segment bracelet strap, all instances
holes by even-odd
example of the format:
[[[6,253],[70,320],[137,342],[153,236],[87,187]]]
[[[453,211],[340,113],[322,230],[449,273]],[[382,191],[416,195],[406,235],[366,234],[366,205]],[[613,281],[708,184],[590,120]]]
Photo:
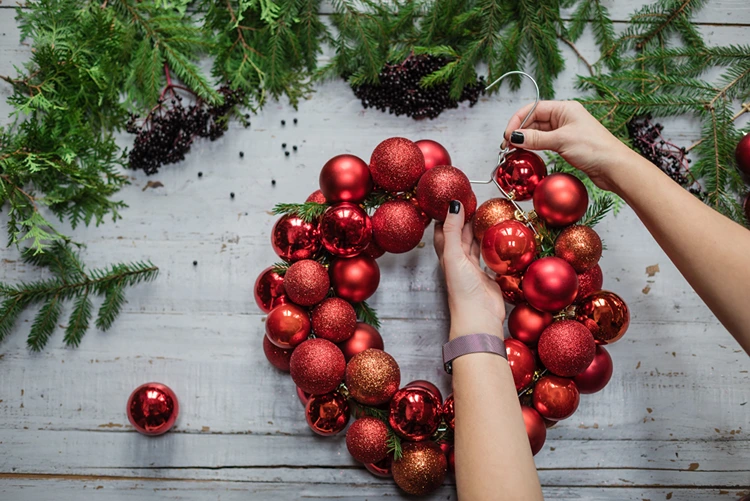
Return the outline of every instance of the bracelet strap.
[[[487,352],[499,355],[507,360],[507,355],[504,341],[497,336],[483,333],[461,336],[443,345],[443,355],[444,369],[448,374],[452,374],[452,361],[463,355],[480,352]]]

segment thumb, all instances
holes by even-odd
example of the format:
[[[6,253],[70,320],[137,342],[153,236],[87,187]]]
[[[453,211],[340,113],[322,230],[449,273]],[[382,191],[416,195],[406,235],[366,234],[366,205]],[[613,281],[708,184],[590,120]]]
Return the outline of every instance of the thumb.
[[[444,245],[443,256],[449,260],[456,259],[464,254],[462,246],[462,231],[464,224],[464,208],[458,200],[454,200],[449,203],[449,209],[443,224]]]
[[[535,129],[519,129],[512,132],[510,136],[510,143],[512,145],[532,150],[547,150],[558,151],[561,147],[560,133],[556,130],[552,131],[542,131]]]

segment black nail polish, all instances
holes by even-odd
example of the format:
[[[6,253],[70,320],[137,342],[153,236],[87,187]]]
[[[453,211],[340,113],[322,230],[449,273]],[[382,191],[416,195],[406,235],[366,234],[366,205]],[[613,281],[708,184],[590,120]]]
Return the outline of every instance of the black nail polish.
[[[517,144],[523,144],[524,140],[524,136],[522,132],[517,131],[513,131],[511,135],[511,142]]]
[[[460,202],[456,200],[454,200],[450,202],[449,207],[449,212],[453,214],[458,214],[460,210]]]

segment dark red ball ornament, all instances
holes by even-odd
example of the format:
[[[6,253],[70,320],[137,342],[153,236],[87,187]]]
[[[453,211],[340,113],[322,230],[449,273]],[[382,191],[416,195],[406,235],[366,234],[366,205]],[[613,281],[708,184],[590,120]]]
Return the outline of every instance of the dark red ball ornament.
[[[613,373],[613,365],[611,357],[605,348],[600,345],[596,345],[596,353],[592,362],[584,371],[573,378],[581,394],[590,394],[595,393],[603,389],[608,383]]]
[[[590,365],[594,358],[596,350],[594,339],[589,330],[581,324],[573,320],[563,320],[552,324],[544,330],[539,339],[538,346],[538,353],[541,361],[548,370],[554,374],[566,377],[572,377],[581,373]]]
[[[522,408],[522,413],[533,456],[535,455],[542,449],[546,439],[546,426],[544,420],[539,413],[534,408],[523,405]]]
[[[746,180],[750,180],[750,134],[745,134],[739,141],[735,150],[735,157],[738,169],[744,176]]]
[[[436,385],[428,381],[424,380],[416,380],[409,383],[404,386],[405,388],[414,387],[419,387],[431,392],[435,395],[438,401],[442,404],[443,400],[441,391]]]
[[[287,297],[283,285],[284,277],[275,272],[273,267],[269,267],[262,271],[255,281],[254,288],[254,296],[256,303],[261,310],[266,313],[270,312],[276,306],[286,303]]]
[[[425,213],[422,209],[418,200],[414,195],[408,199],[411,204],[415,206],[425,229],[429,226],[433,219]]]
[[[403,253],[413,249],[420,243],[425,229],[424,223],[417,209],[411,202],[404,200],[390,200],[378,207],[371,218],[373,237],[378,246],[387,252],[394,253]]]
[[[434,392],[421,387],[414,386],[401,389],[394,394],[390,404],[389,422],[395,433],[401,437],[411,441],[419,441],[427,439],[434,434],[440,423],[441,402]]]
[[[579,289],[575,301],[578,302],[583,298],[594,292],[601,290],[603,286],[603,274],[600,266],[597,263],[597,265],[582,273],[578,274]]]
[[[349,154],[342,154],[331,158],[322,168],[319,179],[321,191],[327,201],[332,203],[341,202],[362,202],[372,190],[373,184],[369,168],[367,164],[357,156]]]
[[[278,347],[271,342],[268,336],[263,336],[263,349],[266,357],[273,366],[282,371],[289,372],[290,368],[289,364],[293,349],[283,349]]]
[[[313,202],[321,204],[324,204],[328,202],[320,189],[318,189],[309,195],[305,201],[306,202]]]
[[[154,436],[164,434],[172,428],[179,414],[179,404],[175,393],[168,387],[160,383],[150,382],[140,386],[133,391],[128,399],[126,411],[129,422],[139,433],[150,436]]]
[[[538,310],[526,303],[523,303],[516,306],[510,314],[508,318],[508,329],[512,337],[530,346],[536,345],[541,334],[553,321],[552,314]]]
[[[306,341],[298,346],[292,354],[290,361],[290,369],[292,380],[302,391],[315,395],[320,395],[334,391],[343,380],[346,364],[344,357],[341,351],[336,345],[325,339],[315,338]]]
[[[380,272],[379,267],[375,259],[363,255],[345,259],[335,259],[329,267],[329,271],[333,288],[337,296],[353,303],[361,302],[372,296],[377,289],[380,281]]]
[[[298,398],[303,406],[303,407],[306,406],[309,400],[312,395],[304,391],[298,387],[296,387],[296,391]]]
[[[622,338],[628,329],[630,320],[629,309],[623,299],[613,292],[602,290],[590,294],[583,298],[576,307],[576,320],[584,325],[589,329],[597,343],[605,345],[613,343]]]
[[[455,429],[455,403],[453,394],[450,394],[445,400],[442,407],[442,415],[445,422],[452,430]]]
[[[391,467],[392,463],[392,459],[389,454],[387,457],[380,461],[375,463],[364,463],[365,468],[372,474],[377,477],[384,478],[392,478],[392,472]]]
[[[579,405],[580,397],[579,392],[573,380],[571,379],[552,375],[548,375],[541,378],[535,385],[532,399],[534,407],[539,413],[544,418],[551,421],[557,421],[565,419],[571,416],[575,411]]]
[[[270,312],[266,320],[265,325],[266,335],[271,342],[278,347],[287,350],[292,349],[306,340],[310,333],[311,325],[308,313],[297,305],[289,303],[278,306]]]
[[[562,259],[555,257],[544,257],[533,262],[526,270],[523,277],[522,287],[526,301],[536,309],[549,312],[556,312],[570,305],[576,297],[578,289],[578,278],[572,266]]]
[[[495,280],[500,287],[504,300],[510,304],[517,305],[524,302],[525,298],[522,287],[523,273],[517,273],[519,274],[507,275],[496,275]]]
[[[393,137],[382,141],[373,151],[370,162],[370,170],[375,184],[387,191],[393,193],[408,191],[415,185],[425,171],[425,159],[419,147],[413,142],[405,138]]]
[[[507,358],[513,377],[517,392],[526,387],[533,381],[534,373],[536,369],[536,357],[526,345],[515,339],[507,339],[505,342]]]
[[[376,329],[368,324],[362,322],[358,322],[353,335],[345,341],[339,344],[339,346],[343,353],[347,362],[357,354],[368,349],[372,348],[380,350],[384,350],[384,345],[382,337]]]
[[[534,208],[538,216],[549,225],[555,227],[563,227],[574,223],[583,217],[588,207],[588,195],[584,184],[575,176],[565,173],[553,173],[541,181],[534,192],[533,199]]]
[[[547,173],[546,165],[540,156],[530,151],[521,149],[517,149],[510,152],[506,155],[505,160],[500,166],[495,173],[495,180],[503,189],[517,201],[528,200],[532,198],[536,188],[542,180],[546,177]]]
[[[444,221],[448,211],[450,201],[457,200],[463,204],[465,209],[465,220],[468,221],[476,210],[476,200],[469,180],[463,172],[454,166],[438,166],[429,170],[419,179],[416,194],[422,209],[427,215],[438,221]]]
[[[488,267],[499,275],[515,274],[523,271],[535,258],[537,249],[534,234],[528,227],[519,221],[507,220],[490,227],[484,234],[481,243],[481,255]]]
[[[277,255],[286,261],[291,262],[300,260],[313,258],[321,248],[321,243],[317,224],[306,222],[300,218],[295,216],[285,215],[276,222],[273,228],[271,238],[272,242],[272,246]]]
[[[448,150],[439,143],[435,141],[427,139],[415,141],[415,143],[422,152],[425,162],[425,168],[428,170],[436,166],[449,165],[453,165]]]
[[[305,413],[307,423],[311,430],[317,434],[323,436],[331,436],[339,433],[345,429],[350,417],[350,411],[348,401],[344,396],[337,392],[332,392],[321,395],[312,395],[306,405]]]
[[[349,428],[346,435],[346,443],[349,453],[358,461],[365,463],[376,463],[386,458],[388,454],[388,443],[389,434],[387,426],[382,420],[372,417],[363,417],[356,420]]]
[[[372,228],[370,218],[362,208],[349,202],[342,202],[327,208],[321,219],[319,229],[322,242],[327,251],[337,257],[352,257],[358,255],[368,246],[372,239]]]
[[[340,298],[332,297],[324,300],[313,309],[311,313],[311,320],[312,328],[316,336],[336,343],[340,343],[345,341],[351,337],[355,331],[357,324],[357,317],[354,309],[350,303]]]
[[[384,255],[386,251],[379,247],[373,239],[364,251],[363,251],[361,255],[369,257],[376,259]]]
[[[287,295],[290,300],[295,303],[302,306],[312,306],[322,301],[328,294],[330,287],[330,281],[327,269],[317,261],[307,259],[295,262],[289,267],[284,276],[284,288]]]

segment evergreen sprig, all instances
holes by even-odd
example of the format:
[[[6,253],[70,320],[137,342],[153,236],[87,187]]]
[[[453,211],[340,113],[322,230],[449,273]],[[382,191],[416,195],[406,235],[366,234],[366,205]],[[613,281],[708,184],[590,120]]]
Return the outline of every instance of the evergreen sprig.
[[[397,461],[401,459],[403,455],[401,438],[397,435],[389,425],[388,430],[388,440],[387,438],[388,453],[392,455],[394,461]]]
[[[280,203],[275,205],[272,211],[274,215],[292,215],[300,218],[309,223],[318,220],[329,206],[328,204],[323,204],[315,202],[305,202],[303,203]]]
[[[365,301],[353,304],[358,320],[365,323],[370,325],[378,329],[381,327],[381,324],[376,311]]]
[[[615,196],[607,192],[599,192],[594,195],[593,202],[589,206],[583,217],[577,224],[592,227],[602,221],[615,207]]]

